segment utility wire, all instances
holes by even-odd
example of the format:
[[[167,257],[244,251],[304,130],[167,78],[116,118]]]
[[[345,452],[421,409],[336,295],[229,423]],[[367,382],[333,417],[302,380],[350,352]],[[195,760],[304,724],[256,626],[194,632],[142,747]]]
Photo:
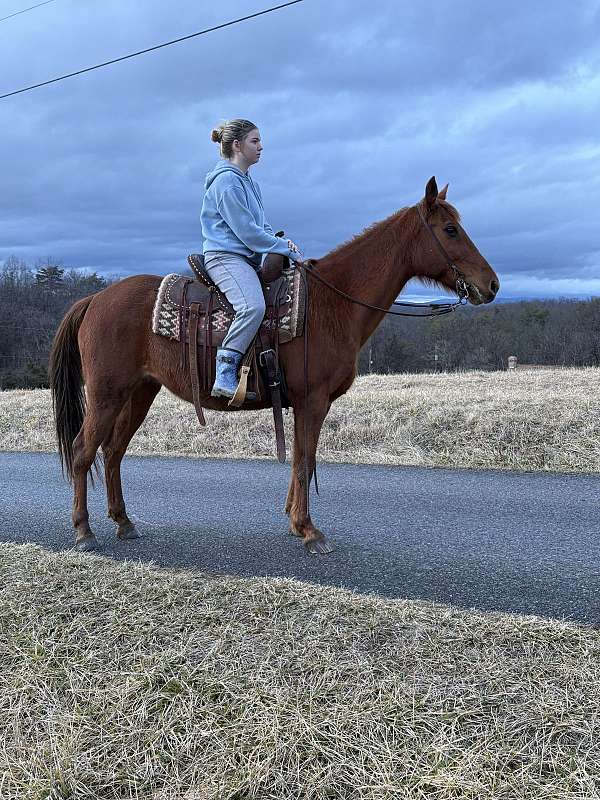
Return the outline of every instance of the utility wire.
[[[303,1],[305,0],[291,0],[291,1],[215,26],[148,48],[117,58],[52,79],[0,95],[0,100],[21,93],[25,92],[78,75],[122,61],[181,42],[211,32],[242,22]]]
[[[39,7],[56,1],[54,0],[46,0],[33,6],[32,6],[13,13],[1,18],[0,17],[0,22],[35,9]]]

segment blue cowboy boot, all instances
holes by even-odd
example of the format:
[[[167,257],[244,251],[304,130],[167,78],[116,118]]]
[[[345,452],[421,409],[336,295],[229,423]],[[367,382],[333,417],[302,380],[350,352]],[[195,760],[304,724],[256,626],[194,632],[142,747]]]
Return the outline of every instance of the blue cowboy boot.
[[[224,348],[217,349],[216,360],[216,376],[215,381],[210,394],[215,397],[225,397],[232,398],[236,391],[238,384],[238,369],[244,354],[237,351]],[[247,392],[244,400],[251,401],[256,400],[256,394],[252,392]]]
[[[216,373],[215,382],[211,391],[211,395],[217,397],[226,397],[230,398],[234,396],[238,384],[237,371],[243,355],[237,351],[222,348],[217,350],[216,359]]]

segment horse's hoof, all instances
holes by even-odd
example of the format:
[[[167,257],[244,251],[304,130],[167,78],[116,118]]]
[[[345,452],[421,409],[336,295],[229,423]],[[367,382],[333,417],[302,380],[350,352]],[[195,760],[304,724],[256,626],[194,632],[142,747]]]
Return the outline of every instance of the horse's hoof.
[[[90,551],[99,550],[100,548],[99,544],[94,535],[90,535],[75,542],[75,550],[79,552],[86,552]]]
[[[328,544],[325,539],[320,540],[312,540],[305,543],[306,550],[310,554],[317,554],[321,555],[330,553],[333,551],[333,547]]]
[[[131,540],[140,538],[141,536],[135,525],[131,524],[125,526],[119,527],[117,531],[117,537],[122,540]]]

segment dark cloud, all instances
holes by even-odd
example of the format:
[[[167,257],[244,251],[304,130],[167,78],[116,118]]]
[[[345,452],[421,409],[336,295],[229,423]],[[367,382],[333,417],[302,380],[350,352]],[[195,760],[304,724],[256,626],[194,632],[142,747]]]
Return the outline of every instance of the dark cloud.
[[[201,248],[199,223],[204,177],[219,156],[209,131],[218,120],[244,115],[259,124],[265,147],[264,162],[252,170],[262,187],[270,222],[287,230],[310,255],[319,256],[378,219],[418,200],[431,173],[450,185],[450,198],[460,209],[468,230],[501,275],[504,289],[517,294],[600,293],[600,243],[594,202],[600,188],[600,90],[599,2],[586,0],[566,4],[534,2],[409,4],[383,0],[373,4],[336,0],[324,4],[310,1],[103,69],[0,102],[2,181],[0,196],[0,260],[13,253],[29,261],[52,256],[67,265],[89,267],[104,273],[184,270],[186,253]],[[127,4],[109,0],[100,6],[61,0],[0,24],[1,89],[6,91],[257,11],[267,6],[235,0],[223,8],[191,2]]]

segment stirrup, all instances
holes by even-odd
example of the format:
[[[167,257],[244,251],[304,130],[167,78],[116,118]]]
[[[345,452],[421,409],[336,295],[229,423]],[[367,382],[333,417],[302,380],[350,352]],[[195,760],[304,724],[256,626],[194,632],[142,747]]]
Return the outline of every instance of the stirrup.
[[[242,365],[240,372],[240,379],[234,395],[229,402],[228,405],[235,408],[239,407],[246,401],[255,401],[257,397],[256,393],[247,391],[247,382],[250,369],[250,365]]]

